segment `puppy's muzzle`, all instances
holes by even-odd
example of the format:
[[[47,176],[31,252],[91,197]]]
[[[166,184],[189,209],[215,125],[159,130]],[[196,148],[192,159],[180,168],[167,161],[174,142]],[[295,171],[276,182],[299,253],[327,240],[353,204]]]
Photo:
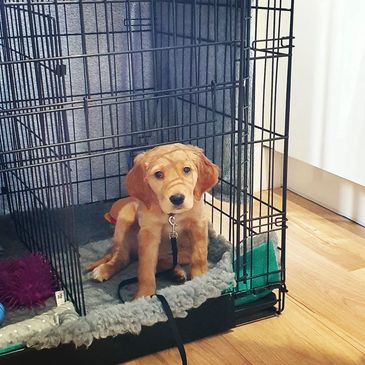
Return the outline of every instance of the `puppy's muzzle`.
[[[181,206],[179,205],[183,204],[184,200],[185,200],[185,196],[182,194],[175,194],[171,196],[169,197],[171,198],[169,198],[172,204],[176,206]]]

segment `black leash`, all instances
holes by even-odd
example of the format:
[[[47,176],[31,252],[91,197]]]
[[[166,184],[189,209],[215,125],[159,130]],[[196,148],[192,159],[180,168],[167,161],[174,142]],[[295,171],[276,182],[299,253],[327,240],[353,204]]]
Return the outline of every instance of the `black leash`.
[[[155,294],[161,303],[164,311],[168,319],[168,322],[172,333],[175,340],[176,345],[178,348],[182,362],[183,365],[187,365],[187,359],[183,341],[182,340],[181,336],[174,317],[170,307],[166,299],[163,295],[157,294]]]
[[[177,347],[179,351],[182,362],[183,365],[187,365],[187,359],[185,350],[183,342],[179,331],[174,317],[170,307],[166,299],[163,295],[159,294],[154,294],[159,300],[166,315],[168,319],[168,323],[169,325]],[[172,252],[173,262],[172,268],[156,273],[155,277],[157,278],[172,272],[177,265],[177,258],[178,254],[177,245],[177,237],[178,235],[175,229],[176,225],[174,215],[169,215],[169,222],[172,227],[172,230],[170,234],[170,239]],[[121,291],[125,286],[139,282],[137,276],[121,281],[118,287],[118,297],[123,304],[125,302],[122,296]]]

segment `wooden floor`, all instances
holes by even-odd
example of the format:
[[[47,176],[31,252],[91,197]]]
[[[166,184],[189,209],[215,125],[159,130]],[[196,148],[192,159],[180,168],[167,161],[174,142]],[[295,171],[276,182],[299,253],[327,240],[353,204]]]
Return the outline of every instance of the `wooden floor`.
[[[287,281],[289,292],[287,296],[286,307],[281,316],[264,320],[239,327],[226,333],[197,341],[186,345],[189,365],[256,364],[284,365],[325,364],[365,364],[365,228],[358,225],[290,192],[288,206]],[[128,365],[145,365],[180,364],[180,360],[176,349],[171,349],[129,362]]]

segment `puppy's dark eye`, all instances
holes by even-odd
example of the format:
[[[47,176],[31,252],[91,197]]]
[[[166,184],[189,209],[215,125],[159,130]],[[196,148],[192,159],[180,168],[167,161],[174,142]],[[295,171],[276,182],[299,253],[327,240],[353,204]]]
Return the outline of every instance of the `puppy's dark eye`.
[[[185,174],[188,174],[191,170],[191,168],[189,167],[184,167],[183,170]]]
[[[158,171],[154,173],[154,176],[158,179],[162,179],[163,177],[163,173],[160,171]]]

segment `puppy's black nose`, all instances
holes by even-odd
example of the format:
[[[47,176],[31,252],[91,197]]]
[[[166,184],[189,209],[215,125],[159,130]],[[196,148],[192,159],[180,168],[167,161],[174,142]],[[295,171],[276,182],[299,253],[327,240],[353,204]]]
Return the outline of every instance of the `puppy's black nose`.
[[[169,198],[172,204],[176,205],[176,206],[180,205],[184,202],[185,196],[182,194],[175,194],[171,196],[169,197],[171,198]]]

